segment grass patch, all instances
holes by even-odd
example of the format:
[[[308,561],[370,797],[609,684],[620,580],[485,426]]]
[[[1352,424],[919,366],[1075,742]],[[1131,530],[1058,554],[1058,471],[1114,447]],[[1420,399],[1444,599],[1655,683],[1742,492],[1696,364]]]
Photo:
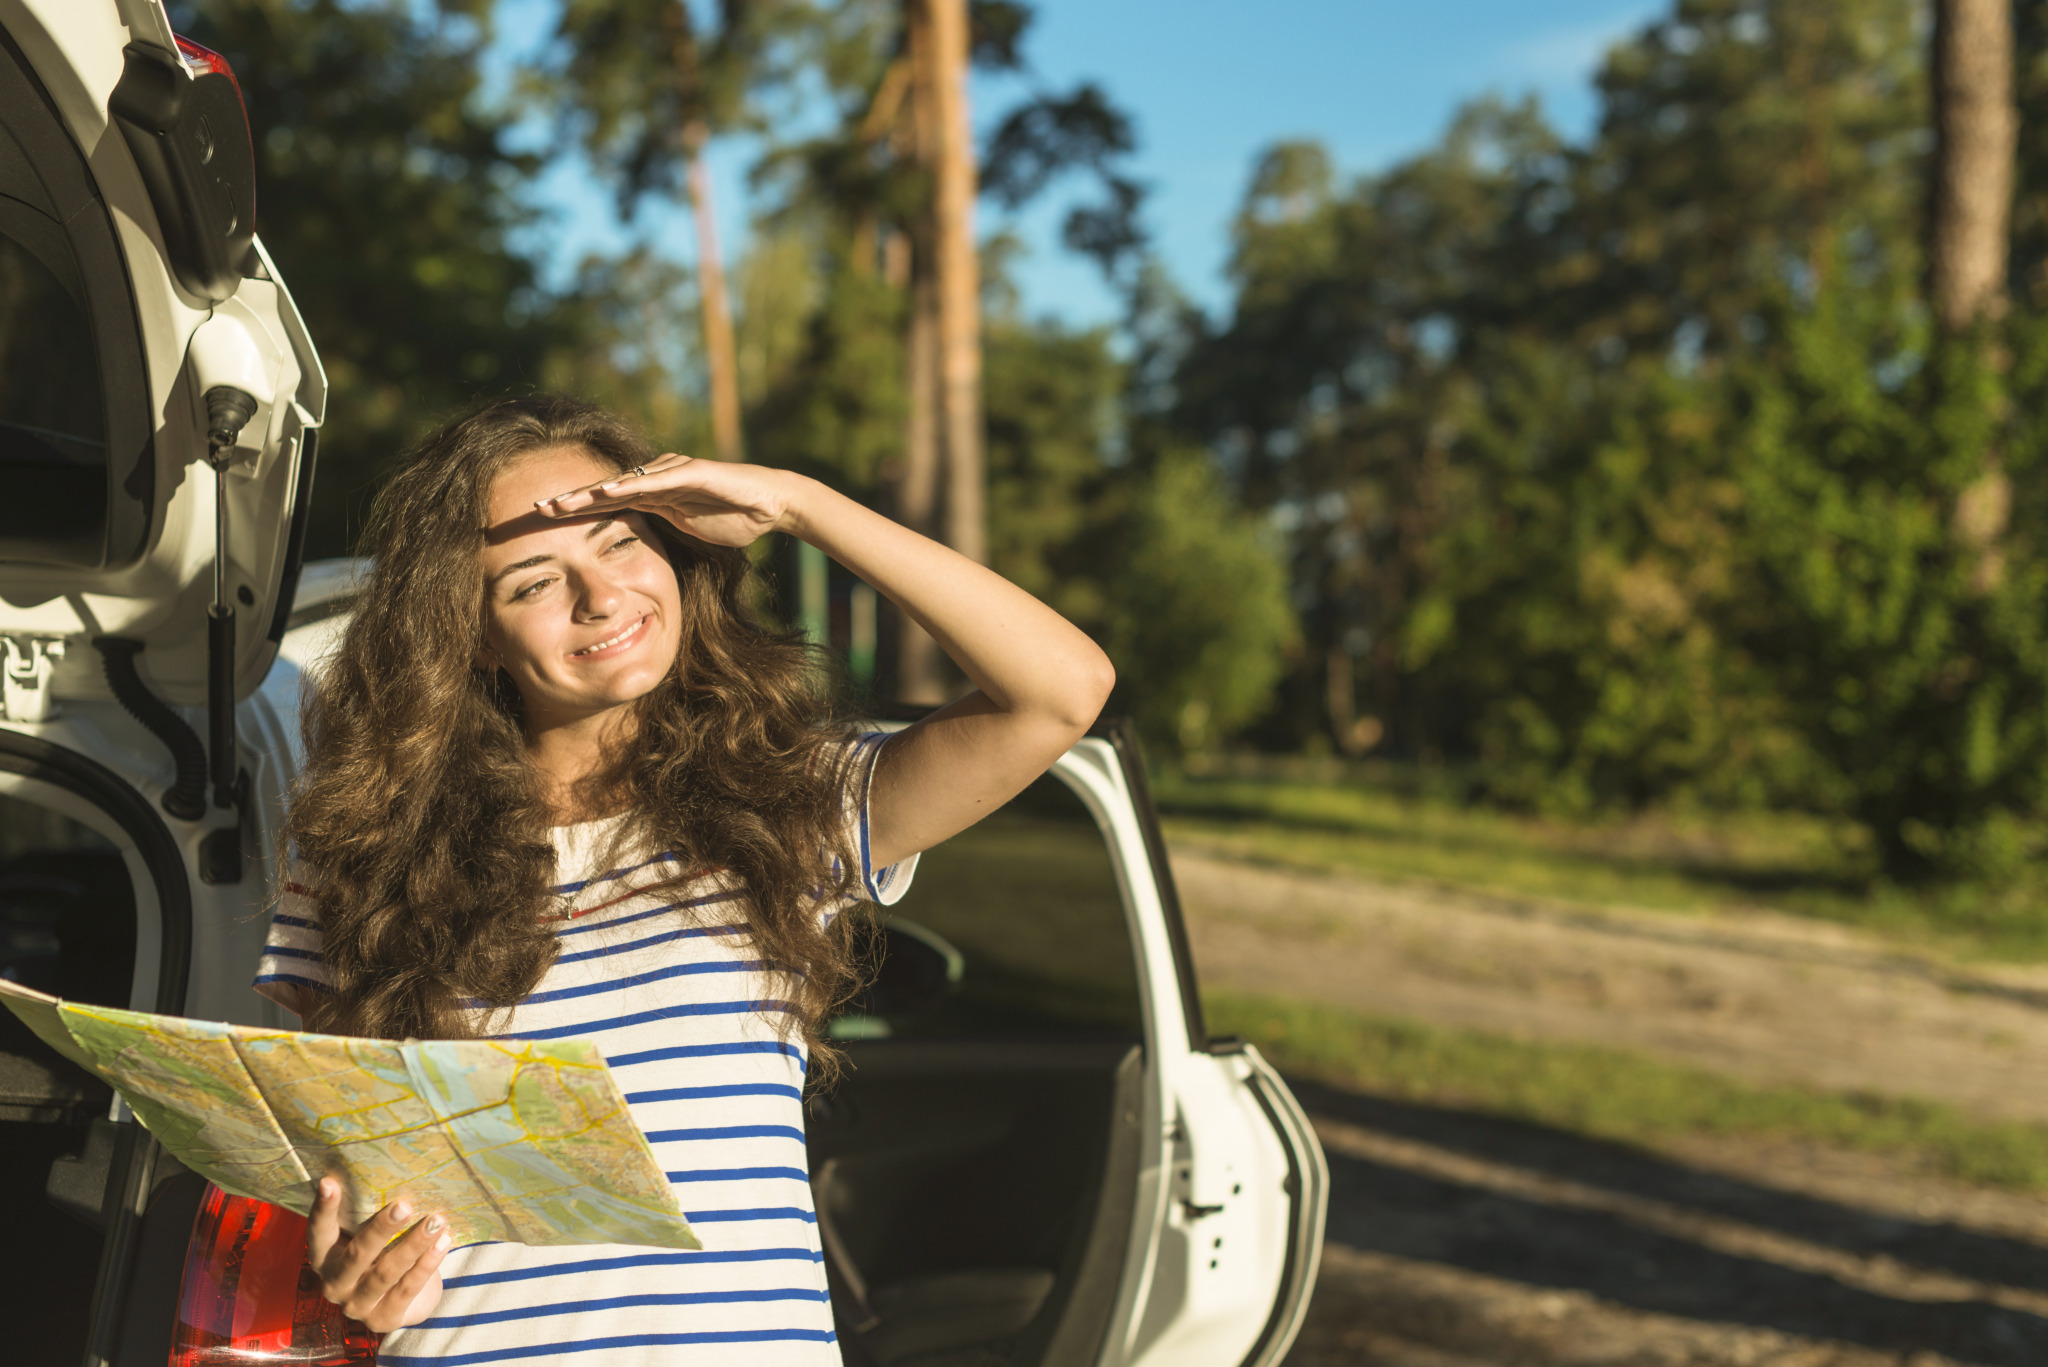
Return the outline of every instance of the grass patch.
[[[1522,1041],[1481,1031],[1441,1028],[1283,998],[1204,989],[1209,1028],[1221,1034],[1243,1034],[1281,1070],[1333,1085],[1414,1101],[1453,1105],[1608,1139],[1641,1143],[1684,1134],[1746,1134],[1794,1138],[1905,1158],[1964,1181],[2020,1190],[2048,1190],[2048,1129],[2028,1123],[1983,1121],[1938,1103],[1745,1084],[1715,1073],[1599,1046]]]
[[[1696,913],[1747,906],[1850,923],[1956,955],[2023,961],[2048,960],[2048,887],[2038,882],[1999,889],[1958,887],[1922,891],[1894,888],[1877,879],[1867,840],[1854,825],[1793,813],[1663,813],[1616,820],[1576,822],[1519,815],[1469,805],[1452,796],[1389,782],[1164,774],[1154,788],[1168,838],[1249,860],[1578,902]]]

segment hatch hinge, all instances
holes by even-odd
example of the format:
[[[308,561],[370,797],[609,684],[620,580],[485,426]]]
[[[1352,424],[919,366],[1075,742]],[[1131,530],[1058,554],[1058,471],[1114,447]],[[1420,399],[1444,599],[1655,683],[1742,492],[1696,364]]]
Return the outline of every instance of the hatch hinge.
[[[58,709],[51,696],[50,685],[57,663],[65,654],[66,646],[62,638],[9,633],[0,636],[0,648],[4,648],[4,665],[0,665],[0,700],[7,720],[18,722],[42,722],[57,716]]]

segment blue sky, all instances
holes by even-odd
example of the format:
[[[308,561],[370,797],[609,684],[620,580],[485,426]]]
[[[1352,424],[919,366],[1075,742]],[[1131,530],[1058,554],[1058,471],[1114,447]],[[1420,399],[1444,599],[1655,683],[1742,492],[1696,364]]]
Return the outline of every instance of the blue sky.
[[[1574,138],[1589,131],[1597,111],[1589,81],[1607,47],[1669,7],[1649,0],[1083,0],[1036,0],[1037,18],[1025,42],[1030,76],[977,77],[970,95],[977,124],[985,129],[1034,87],[1061,90],[1091,78],[1135,119],[1140,146],[1130,168],[1149,188],[1145,223],[1181,287],[1212,309],[1225,305],[1229,221],[1258,152],[1278,139],[1320,139],[1347,175],[1380,169],[1430,145],[1462,102],[1488,92],[1539,95],[1552,120]],[[631,228],[616,223],[609,195],[568,159],[544,180],[542,199],[553,212],[544,246],[564,273],[587,251],[613,251],[642,235],[685,262],[694,255],[688,224],[674,211],[647,210]],[[1062,252],[1057,229],[1071,198],[1057,187],[1014,223],[1031,250],[1017,269],[1027,309],[1082,325],[1109,320],[1116,308],[1091,264]],[[727,257],[743,252],[749,212],[743,180],[757,147],[729,142],[714,149],[711,165]],[[514,45],[538,34],[546,0],[514,0],[502,31]],[[1005,220],[985,203],[980,226],[985,233]]]

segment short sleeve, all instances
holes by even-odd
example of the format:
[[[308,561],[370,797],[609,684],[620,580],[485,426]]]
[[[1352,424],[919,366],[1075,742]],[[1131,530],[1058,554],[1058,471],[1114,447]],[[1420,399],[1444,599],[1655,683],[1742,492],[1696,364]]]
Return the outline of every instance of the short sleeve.
[[[858,797],[858,802],[852,805],[857,813],[857,826],[854,843],[861,861],[862,895],[882,906],[894,905],[908,892],[920,856],[915,854],[879,869],[873,866],[871,854],[869,797],[874,773],[884,746],[890,738],[891,732],[862,733],[854,743],[854,761],[850,768],[850,782]]]
[[[253,986],[258,993],[296,1010],[294,989],[332,992],[332,978],[323,958],[323,940],[316,900],[309,889],[302,869],[294,866],[271,922]]]

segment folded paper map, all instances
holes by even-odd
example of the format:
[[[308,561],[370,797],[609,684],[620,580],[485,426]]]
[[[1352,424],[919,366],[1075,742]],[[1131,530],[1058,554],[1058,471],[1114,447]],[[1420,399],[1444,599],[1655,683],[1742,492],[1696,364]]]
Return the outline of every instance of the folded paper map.
[[[307,1213],[319,1178],[332,1175],[343,1184],[345,1223],[354,1225],[401,1196],[422,1212],[442,1213],[457,1245],[497,1239],[538,1245],[616,1243],[701,1248],[595,1044],[583,1041],[431,1041],[402,1043],[235,1026],[62,1001],[0,979],[0,1000],[42,1040],[116,1089],[144,1126],[182,1163],[227,1191]]]

